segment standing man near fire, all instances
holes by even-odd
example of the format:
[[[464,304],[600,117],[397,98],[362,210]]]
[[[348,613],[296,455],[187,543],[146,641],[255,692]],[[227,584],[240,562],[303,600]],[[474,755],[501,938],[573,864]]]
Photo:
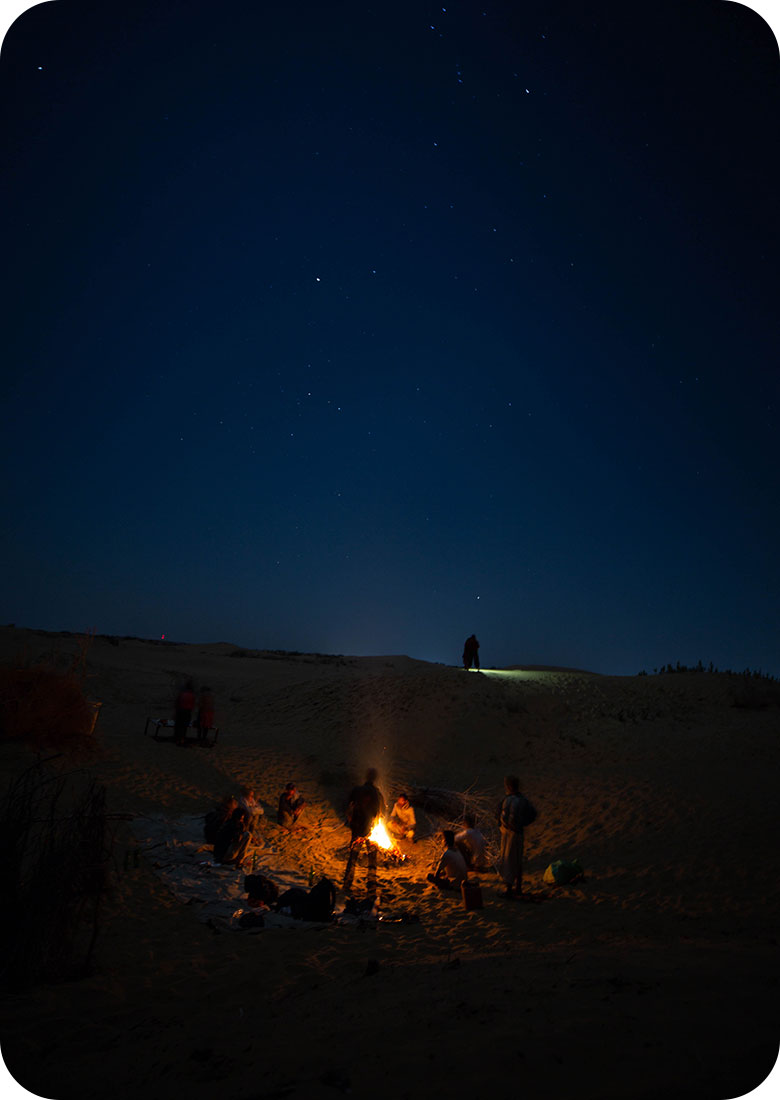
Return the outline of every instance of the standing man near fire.
[[[517,776],[509,775],[505,777],[505,795],[498,809],[498,820],[500,827],[500,845],[499,870],[505,886],[502,897],[523,899],[522,876],[522,868],[524,844],[524,827],[531,824],[536,818],[537,813],[530,801],[520,792],[520,782]]]
[[[368,853],[368,876],[367,883],[369,895],[376,893],[377,881],[377,846],[368,839],[372,829],[378,818],[384,816],[386,810],[384,797],[376,784],[378,773],[374,767],[368,769],[364,783],[351,791],[348,801],[346,815],[346,824],[350,827],[351,835],[350,850],[343,883],[344,894],[350,895],[357,862],[364,843]]]

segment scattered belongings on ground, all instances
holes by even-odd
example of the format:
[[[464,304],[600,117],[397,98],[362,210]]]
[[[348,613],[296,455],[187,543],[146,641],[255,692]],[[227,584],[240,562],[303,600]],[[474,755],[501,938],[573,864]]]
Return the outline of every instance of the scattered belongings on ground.
[[[153,737],[155,741],[167,741],[175,743],[176,737],[176,724],[174,719],[160,719],[149,716],[146,720],[144,735]],[[213,747],[216,743],[220,734],[220,727],[208,727],[205,738],[200,734],[197,722],[191,721],[187,727],[185,737],[185,743]],[[194,735],[189,735],[192,730]]]
[[[269,878],[263,874],[253,873],[246,876],[244,880],[244,889],[247,894],[250,905],[265,905],[269,907],[277,902],[279,897],[279,890],[277,885]]]
[[[461,891],[465,909],[470,910],[483,909],[483,903],[482,890],[479,878],[471,878],[461,882]]]

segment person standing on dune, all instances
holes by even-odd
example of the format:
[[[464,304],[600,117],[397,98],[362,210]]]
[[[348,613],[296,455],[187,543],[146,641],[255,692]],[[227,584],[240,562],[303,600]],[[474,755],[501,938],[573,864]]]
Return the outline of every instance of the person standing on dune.
[[[462,658],[464,668],[469,671],[473,665],[478,672],[480,668],[478,650],[479,652],[480,645],[474,633],[465,641]]]

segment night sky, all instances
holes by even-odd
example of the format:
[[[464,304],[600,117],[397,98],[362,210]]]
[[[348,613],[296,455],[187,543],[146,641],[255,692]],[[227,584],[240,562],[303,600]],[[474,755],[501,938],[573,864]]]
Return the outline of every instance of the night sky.
[[[4,294],[0,621],[30,627],[358,655],[400,654],[457,664],[465,636],[477,632],[483,665],[557,664],[627,675],[677,661],[780,674],[778,280],[778,47],[770,27],[751,9],[732,3],[471,2],[332,3],[56,2],[29,8],[6,35],[0,60],[7,197],[3,205]]]

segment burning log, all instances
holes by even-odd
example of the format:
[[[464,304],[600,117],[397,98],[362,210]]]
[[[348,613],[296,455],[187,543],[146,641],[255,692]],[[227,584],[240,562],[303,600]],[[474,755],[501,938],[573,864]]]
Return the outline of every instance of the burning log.
[[[382,854],[386,868],[391,864],[401,865],[409,861],[409,857],[399,849],[390,836],[383,820],[379,817],[366,841],[377,846]]]

